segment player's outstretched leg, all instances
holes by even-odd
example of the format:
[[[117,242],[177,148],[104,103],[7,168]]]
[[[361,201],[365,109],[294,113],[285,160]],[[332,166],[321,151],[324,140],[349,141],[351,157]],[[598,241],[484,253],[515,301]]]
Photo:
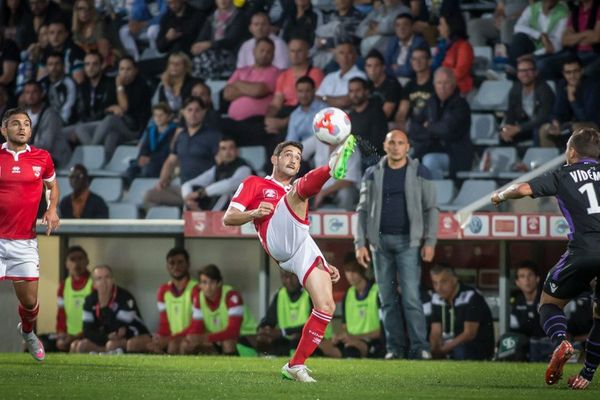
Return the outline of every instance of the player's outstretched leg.
[[[585,350],[585,356],[584,365],[578,375],[569,377],[568,385],[573,389],[579,390],[586,389],[592,381],[597,368],[600,363],[600,319],[594,318],[592,328],[586,341]],[[594,316],[598,312],[594,308]]]
[[[347,166],[348,162],[354,151],[356,147],[356,140],[355,136],[351,134],[332,154],[329,162],[329,166],[331,170],[331,176],[335,179],[340,180],[346,177],[347,170]]]
[[[572,344],[566,338],[567,321],[563,311],[557,304],[547,303],[540,306],[540,322],[543,329],[551,340],[555,347],[552,357],[547,367],[545,375],[545,380],[548,385],[556,384],[560,380],[564,366],[574,352]]]
[[[42,343],[38,338],[33,331],[34,326],[39,310],[39,305],[37,301],[37,281],[14,281],[13,284],[19,303],[18,311],[21,321],[17,326],[25,342],[27,348],[32,357],[39,362],[45,359],[45,351]]]

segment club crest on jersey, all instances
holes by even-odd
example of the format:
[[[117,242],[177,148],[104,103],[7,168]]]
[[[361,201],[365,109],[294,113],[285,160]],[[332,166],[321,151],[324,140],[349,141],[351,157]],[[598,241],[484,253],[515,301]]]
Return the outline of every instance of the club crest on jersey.
[[[276,190],[272,189],[263,189],[263,195],[265,199],[276,199],[278,198],[278,194]]]
[[[32,169],[34,173],[35,177],[40,177],[41,173],[41,166],[32,166]]]

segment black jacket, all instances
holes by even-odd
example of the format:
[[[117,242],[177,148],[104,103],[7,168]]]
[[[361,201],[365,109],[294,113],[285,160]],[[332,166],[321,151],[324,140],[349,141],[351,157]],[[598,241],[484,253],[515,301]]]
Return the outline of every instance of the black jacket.
[[[105,109],[110,106],[117,104],[116,91],[115,83],[113,78],[103,75],[94,91],[94,89],[88,79],[78,86],[77,103],[76,103],[78,119],[82,122],[100,121],[105,115]],[[92,100],[92,92],[95,93]]]
[[[550,121],[550,117],[555,97],[553,92],[547,83],[541,80],[537,80],[535,84],[534,93],[534,105],[533,116],[531,120],[522,107],[522,84],[516,80],[509,93],[509,99],[508,108],[505,115],[505,123],[511,125],[520,125],[521,129],[520,135],[524,132],[531,132],[538,129],[543,124]]]
[[[101,197],[91,191],[82,213],[81,218],[86,219],[106,219],[109,217],[108,212],[108,208],[105,202]],[[75,218],[73,214],[72,195],[67,195],[60,201],[59,210],[60,218],[69,219]]]
[[[206,20],[206,14],[187,4],[185,6],[184,15],[180,17],[174,14],[169,8],[159,21],[160,29],[158,34],[156,43],[159,51],[164,53],[181,51],[189,54],[192,45],[197,36],[200,29],[204,24]],[[183,33],[180,37],[172,41],[166,40],[166,33],[171,27],[177,31]]]

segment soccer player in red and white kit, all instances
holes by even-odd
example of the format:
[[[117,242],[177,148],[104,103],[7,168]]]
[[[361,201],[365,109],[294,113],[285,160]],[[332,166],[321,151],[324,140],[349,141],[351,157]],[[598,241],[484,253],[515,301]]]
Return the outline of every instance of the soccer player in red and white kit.
[[[272,175],[264,178],[253,176],[246,178],[238,188],[223,219],[224,225],[242,225],[253,220],[261,243],[266,252],[277,261],[281,268],[295,274],[309,294],[314,307],[310,316],[303,329],[301,339],[291,360],[283,366],[281,371],[284,378],[305,382],[316,382],[309,374],[310,370],[303,364],[319,345],[335,310],[332,285],[340,279],[338,270],[333,266],[328,264],[309,233],[308,208],[308,199],[319,193],[322,187],[332,176],[342,179],[345,175],[348,160],[354,150],[356,143],[354,136],[350,135],[346,140],[332,155],[329,164],[312,170],[300,179],[293,181],[300,168],[303,147],[300,142],[286,141],[277,145],[271,158],[273,169]]]
[[[59,226],[59,219],[56,211],[59,198],[59,190],[56,182],[53,160],[48,152],[28,145],[32,134],[31,121],[25,109],[15,108],[6,111],[3,116],[0,130],[6,140],[0,150],[0,280],[12,280],[15,292],[19,302],[18,312],[21,320],[19,328],[28,350],[35,360],[42,361],[45,357],[45,352],[42,344],[33,331],[34,324],[39,310],[38,299],[39,259],[35,227],[38,209],[44,187],[50,191],[48,208],[43,216],[42,223],[47,225],[48,235]]]

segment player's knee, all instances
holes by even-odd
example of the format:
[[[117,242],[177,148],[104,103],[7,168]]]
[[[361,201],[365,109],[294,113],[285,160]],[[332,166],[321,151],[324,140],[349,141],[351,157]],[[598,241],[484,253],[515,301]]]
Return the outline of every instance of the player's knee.
[[[334,302],[333,299],[329,299],[321,303],[321,304],[318,310],[322,312],[326,313],[330,315],[333,315],[336,307]]]

